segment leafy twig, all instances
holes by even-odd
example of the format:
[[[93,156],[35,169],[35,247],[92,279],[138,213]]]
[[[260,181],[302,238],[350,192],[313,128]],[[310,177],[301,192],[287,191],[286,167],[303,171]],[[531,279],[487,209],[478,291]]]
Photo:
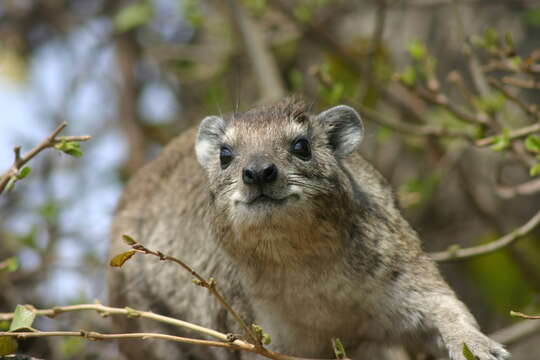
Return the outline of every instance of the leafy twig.
[[[221,294],[216,287],[216,281],[211,277],[208,281],[188,265],[181,260],[172,256],[166,255],[159,251],[154,251],[147,248],[143,245],[137,242],[132,238],[123,234],[124,242],[132,247],[133,250],[137,252],[158,257],[161,261],[170,261],[176,263],[195,277],[194,282],[195,284],[206,288],[227,310],[241,326],[248,337],[256,344],[262,346],[257,337],[235,310],[231,307]],[[133,254],[129,252],[118,255],[115,260],[119,256],[127,256],[128,259]],[[114,259],[113,259],[110,265],[117,266],[113,263]],[[119,265],[121,266],[126,259],[125,260]]]
[[[0,194],[4,191],[9,182],[14,183],[17,179],[21,177],[20,171],[23,170],[23,166],[42,151],[48,148],[53,147],[58,144],[63,143],[80,142],[89,140],[92,136],[72,136],[56,137],[68,124],[64,122],[57,127],[48,137],[35,147],[28,152],[22,157],[20,153],[20,147],[14,147],[14,162],[10,169],[7,170],[0,178]]]
[[[527,136],[528,135],[540,131],[540,123],[538,123],[508,132],[508,139],[511,140]],[[500,136],[496,135],[477,140],[475,143],[476,145],[481,147],[490,145],[497,141]]]

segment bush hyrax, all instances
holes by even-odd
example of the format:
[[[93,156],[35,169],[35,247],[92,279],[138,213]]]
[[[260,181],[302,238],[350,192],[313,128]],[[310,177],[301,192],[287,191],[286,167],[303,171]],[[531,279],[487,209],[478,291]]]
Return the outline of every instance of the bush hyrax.
[[[183,259],[203,275],[215,277],[225,297],[249,322],[259,324],[272,338],[270,349],[296,356],[332,358],[331,338],[340,338],[347,349],[383,347],[387,344],[422,344],[434,354],[456,360],[465,360],[462,351],[464,342],[480,360],[501,360],[509,357],[504,348],[481,333],[473,317],[444,281],[432,260],[423,252],[417,235],[401,215],[391,190],[379,173],[358,154],[364,130],[359,115],[349,106],[337,106],[314,116],[307,113],[304,103],[289,99],[276,104],[257,108],[225,117],[211,116],[204,119],[198,130],[190,130],[176,138],[159,157],[141,170],[130,182],[120,203],[113,227],[113,254],[123,251],[119,240],[122,234],[129,234],[147,246]],[[151,310],[226,332],[242,333],[229,314],[205,291],[191,283],[191,276],[174,265],[138,257],[111,274],[110,289],[113,304]],[[246,357],[228,351],[157,341],[142,347],[132,342],[121,345],[130,359],[151,358],[172,359],[192,354],[201,359]],[[149,322],[117,319],[119,327],[142,331],[174,331]],[[382,355],[367,356],[361,349],[365,359],[381,359]]]

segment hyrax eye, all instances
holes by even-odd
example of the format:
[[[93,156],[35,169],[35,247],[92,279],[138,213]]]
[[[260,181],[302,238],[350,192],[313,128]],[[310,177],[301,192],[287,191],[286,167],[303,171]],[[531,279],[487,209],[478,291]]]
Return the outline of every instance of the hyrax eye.
[[[231,149],[227,146],[221,146],[220,151],[220,160],[221,168],[223,169],[227,168],[232,161],[233,159],[233,154]]]
[[[303,160],[306,161],[311,159],[311,152],[310,145],[307,139],[303,138],[299,138],[301,139],[298,139],[293,142],[291,151],[294,155]]]

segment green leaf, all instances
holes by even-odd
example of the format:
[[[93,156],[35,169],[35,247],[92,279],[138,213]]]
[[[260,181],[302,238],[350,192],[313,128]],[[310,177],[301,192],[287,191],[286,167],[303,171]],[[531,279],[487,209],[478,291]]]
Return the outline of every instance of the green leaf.
[[[266,345],[270,345],[271,343],[271,338],[269,334],[267,333],[263,333],[262,340],[263,344]]]
[[[525,143],[525,145],[527,149],[531,152],[536,153],[540,153],[540,137],[536,135],[530,135],[526,138]]]
[[[407,49],[409,53],[412,58],[419,61],[425,59],[427,54],[427,50],[424,44],[417,40],[410,43]]]
[[[540,174],[540,162],[531,167],[529,173],[531,177],[534,176],[536,176]]]
[[[55,149],[59,150],[69,155],[76,157],[81,157],[83,154],[80,148],[80,143],[75,141],[71,141],[61,140],[58,144],[54,145]]]
[[[18,346],[17,342],[13,337],[5,336],[0,336],[0,357],[7,355],[13,354],[17,350]]]
[[[296,18],[301,22],[305,23],[309,22],[312,18],[314,14],[313,13],[313,9],[311,9],[308,5],[304,4],[300,4],[294,8],[293,12]]]
[[[9,331],[12,332],[27,328],[31,328],[33,322],[35,318],[35,313],[24,306],[18,304],[15,310],[13,319],[10,326]]]
[[[6,190],[9,191],[11,191],[14,187],[15,184],[18,179],[16,176],[11,176],[6,186]]]
[[[504,38],[506,45],[510,47],[510,48],[514,48],[514,41],[511,33],[510,32],[506,32],[504,35]]]
[[[22,179],[28,176],[28,175],[31,171],[31,168],[29,167],[25,167],[21,169],[17,175],[18,179]]]
[[[503,133],[497,137],[494,143],[491,147],[492,150],[497,151],[501,151],[505,149],[510,145],[510,141],[509,130],[507,129],[503,129]]]
[[[416,71],[413,67],[409,65],[405,69],[400,75],[401,80],[408,86],[414,86],[416,82]]]
[[[489,50],[495,50],[498,48],[499,42],[499,35],[495,29],[493,28],[486,28],[484,35],[485,47]]]
[[[132,257],[136,252],[135,250],[131,250],[117,255],[112,258],[110,262],[110,266],[117,267],[122,267],[124,263]]]
[[[123,234],[122,237],[124,243],[130,246],[137,244],[137,241],[136,241],[130,236],[126,234]]]
[[[0,263],[0,271],[13,272],[17,270],[19,266],[18,261],[16,257],[10,257],[1,262]]]
[[[118,12],[114,18],[114,26],[118,32],[125,32],[136,28],[146,24],[150,20],[153,15],[153,9],[150,2],[145,1],[141,2],[133,3],[123,8]]]
[[[347,356],[344,347],[342,343],[339,338],[335,338],[331,340],[333,341],[332,342],[336,359],[345,359]]]
[[[464,342],[463,345],[463,353],[464,357],[468,360],[476,360],[476,358],[472,352],[469,348]]]

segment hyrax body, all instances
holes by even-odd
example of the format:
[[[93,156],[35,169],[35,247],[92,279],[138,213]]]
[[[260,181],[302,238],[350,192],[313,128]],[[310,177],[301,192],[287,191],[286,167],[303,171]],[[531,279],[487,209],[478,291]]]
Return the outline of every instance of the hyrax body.
[[[392,344],[421,344],[432,353],[455,360],[464,360],[462,349],[465,342],[479,360],[501,360],[509,357],[504,348],[481,333],[473,317],[441,277],[434,263],[422,250],[417,235],[401,215],[390,188],[378,172],[360,156],[357,150],[363,135],[363,126],[357,113],[351,107],[339,106],[314,116],[307,113],[303,103],[289,99],[276,104],[225,117],[212,116],[204,119],[197,131],[191,130],[176,138],[157,159],[141,170],[128,185],[114,221],[112,255],[126,250],[120,240],[122,234],[128,234],[147,246],[182,259],[203,275],[214,277],[225,297],[248,322],[260,325],[271,337],[270,349],[290,355],[315,358],[332,358],[331,338],[340,338],[350,352],[359,348],[363,359],[382,359],[382,355],[365,352]],[[111,274],[110,293],[113,305],[149,310],[182,319],[227,333],[243,333],[230,316],[205,290],[192,284],[191,275],[174,265],[139,256]],[[188,359],[188,354],[200,359],[239,359],[247,354],[160,341],[141,344],[131,341],[120,346],[129,359]],[[164,328],[153,322],[116,319],[123,331],[159,331],[184,334],[175,328]]]

